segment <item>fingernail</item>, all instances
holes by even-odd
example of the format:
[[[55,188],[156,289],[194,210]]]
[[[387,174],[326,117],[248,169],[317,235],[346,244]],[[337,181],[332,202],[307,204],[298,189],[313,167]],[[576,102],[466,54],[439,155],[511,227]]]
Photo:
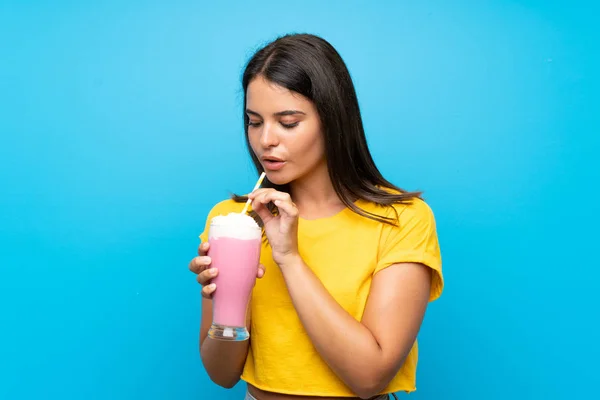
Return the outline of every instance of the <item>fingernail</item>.
[[[209,285],[209,287],[212,291],[213,290],[216,288],[216,284],[213,283]]]
[[[212,275],[216,274],[216,270],[217,272],[216,268],[210,268],[209,271],[210,274]]]

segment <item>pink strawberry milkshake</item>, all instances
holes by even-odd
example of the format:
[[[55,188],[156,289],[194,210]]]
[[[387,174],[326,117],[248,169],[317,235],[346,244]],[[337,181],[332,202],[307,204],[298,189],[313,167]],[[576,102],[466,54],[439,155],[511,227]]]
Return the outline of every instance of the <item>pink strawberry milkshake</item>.
[[[210,245],[208,255],[212,258],[211,267],[217,268],[219,274],[213,280],[217,287],[213,295],[213,323],[209,332],[209,337],[216,339],[239,341],[249,339],[249,334],[246,328],[246,313],[251,294],[257,275],[260,255],[262,232],[257,223],[248,215],[237,213],[231,213],[226,216],[218,216],[212,219],[209,232],[209,241]]]

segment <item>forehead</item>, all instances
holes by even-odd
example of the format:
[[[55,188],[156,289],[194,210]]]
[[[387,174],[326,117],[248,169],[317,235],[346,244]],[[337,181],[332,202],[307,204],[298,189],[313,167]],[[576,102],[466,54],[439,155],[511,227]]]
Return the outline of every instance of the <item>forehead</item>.
[[[247,89],[246,98],[248,108],[260,112],[278,112],[284,109],[292,109],[305,108],[311,105],[310,101],[299,94],[277,84],[268,81],[262,77],[257,77],[250,82]]]

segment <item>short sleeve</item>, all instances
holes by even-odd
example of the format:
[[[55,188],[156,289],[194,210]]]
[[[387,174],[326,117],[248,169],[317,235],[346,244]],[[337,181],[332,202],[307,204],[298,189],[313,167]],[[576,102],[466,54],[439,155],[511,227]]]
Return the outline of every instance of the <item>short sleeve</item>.
[[[411,205],[400,205],[394,206],[398,214],[398,226],[384,225],[380,241],[377,263],[374,274],[394,264],[405,262],[420,263],[432,269],[432,277],[430,297],[430,301],[437,299],[442,293],[444,283],[442,272],[441,254],[437,236],[435,219],[432,210],[423,200],[415,199]]]

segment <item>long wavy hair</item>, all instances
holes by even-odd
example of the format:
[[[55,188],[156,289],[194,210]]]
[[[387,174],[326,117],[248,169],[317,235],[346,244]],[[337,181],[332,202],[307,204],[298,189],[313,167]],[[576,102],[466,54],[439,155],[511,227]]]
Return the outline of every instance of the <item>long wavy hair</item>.
[[[242,77],[243,99],[243,120],[247,146],[255,166],[259,174],[263,172],[261,164],[251,148],[248,136],[248,117],[246,113],[247,89],[250,82],[260,76],[273,83],[300,94],[314,103],[320,119],[325,145],[325,154],[329,175],[335,191],[343,203],[349,208],[360,215],[385,223],[396,224],[397,220],[360,209],[355,203],[358,198],[384,206],[401,203],[407,203],[416,198],[420,198],[422,192],[408,192],[394,185],[384,178],[375,165],[367,144],[357,97],[350,74],[342,58],[332,45],[321,37],[309,34],[289,34],[278,38],[255,52],[246,65]],[[265,179],[262,186],[289,193],[289,184],[277,185]],[[247,197],[233,194],[232,198],[238,202],[245,202]],[[273,204],[269,204],[269,209],[276,214],[278,210]],[[257,215],[252,211],[251,216],[261,223]]]

